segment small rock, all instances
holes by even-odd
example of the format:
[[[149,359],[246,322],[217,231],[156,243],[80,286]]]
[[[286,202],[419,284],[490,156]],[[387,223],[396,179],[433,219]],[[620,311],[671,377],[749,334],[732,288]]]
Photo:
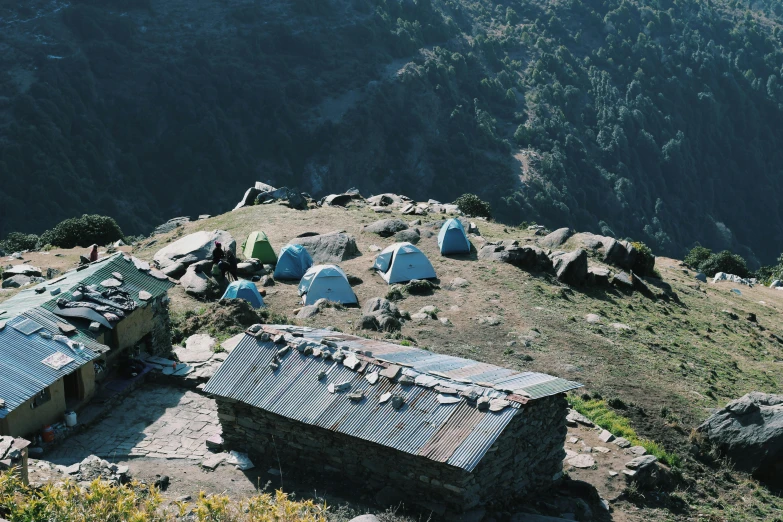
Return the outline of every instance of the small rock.
[[[454,290],[467,287],[470,283],[466,279],[459,277],[453,279],[444,287],[448,290]]]
[[[490,398],[488,397],[480,397],[477,401],[476,406],[479,411],[486,411],[490,409]]]
[[[358,517],[353,518],[348,522],[380,522],[380,518],[379,520],[375,515],[370,514],[366,514]]]
[[[628,449],[628,450],[631,454],[639,456],[642,456],[646,454],[646,450],[644,447],[640,446],[633,446],[629,448]]]
[[[380,404],[383,404],[388,401],[392,397],[392,393],[388,392],[386,392],[380,396],[379,401]]]
[[[397,410],[398,410],[404,405],[405,401],[403,397],[399,395],[394,395],[392,398],[392,405],[396,411]]]
[[[361,392],[353,392],[348,395],[349,399],[354,402],[358,402],[364,399],[364,394]]]
[[[576,427],[578,423],[587,427],[593,427],[596,425],[586,417],[575,410],[569,410],[566,420],[569,426]]]
[[[631,445],[630,441],[624,438],[620,437],[614,440],[613,443],[623,449],[630,447]]]
[[[576,444],[580,439],[577,437],[570,437],[568,440],[568,442],[572,444]]]
[[[369,373],[365,377],[365,378],[371,385],[375,385],[378,382],[379,378],[379,373],[377,371]]]
[[[580,454],[567,461],[567,464],[576,468],[582,468],[580,469],[590,468],[595,465],[595,461],[593,457],[587,454]]]
[[[222,463],[223,463],[227,456],[223,453],[219,453],[221,454],[212,455],[208,457],[202,461],[201,466],[206,469],[213,471]]]
[[[593,448],[596,451],[600,453],[604,453],[605,454],[610,452],[611,450],[608,448],[601,446],[597,446]]]
[[[618,475],[618,472],[610,470],[609,472],[608,470],[608,474],[610,477],[614,477]]]
[[[610,442],[614,440],[615,438],[609,431],[605,430],[603,430],[599,435],[598,439],[604,442]]]
[[[640,470],[652,465],[657,462],[657,458],[652,455],[643,455],[632,460],[625,464],[626,468],[634,470]]]
[[[139,292],[139,300],[144,301],[148,301],[153,298],[152,294],[146,291],[143,290]]]
[[[586,321],[591,324],[600,324],[602,319],[600,315],[594,314],[591,313],[586,316]]]

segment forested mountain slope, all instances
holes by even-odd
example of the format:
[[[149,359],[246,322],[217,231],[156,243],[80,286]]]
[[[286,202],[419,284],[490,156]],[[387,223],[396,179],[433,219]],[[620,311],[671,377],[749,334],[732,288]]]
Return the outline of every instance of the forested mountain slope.
[[[659,254],[680,255],[696,241],[715,249],[734,248],[753,261],[769,262],[780,254],[783,225],[778,199],[783,178],[783,4],[777,1],[617,0],[560,1],[416,0],[35,0],[23,2],[0,1],[0,236],[12,230],[38,232],[64,218],[85,212],[114,215],[127,233],[147,233],[153,225],[178,214],[218,213],[231,207],[243,189],[256,179],[302,189],[316,196],[355,184],[364,194],[389,190],[448,200],[472,191],[493,202],[496,217],[507,222],[534,221],[644,240]]]

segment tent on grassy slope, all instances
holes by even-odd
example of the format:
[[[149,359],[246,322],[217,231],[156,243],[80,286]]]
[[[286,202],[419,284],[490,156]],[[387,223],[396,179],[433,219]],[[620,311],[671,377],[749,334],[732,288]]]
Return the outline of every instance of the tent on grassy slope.
[[[247,301],[255,308],[266,307],[263,299],[254,283],[246,280],[240,280],[230,283],[226,291],[222,297],[222,299],[243,299]]]
[[[390,284],[405,282],[416,279],[429,279],[437,277],[435,271],[426,255],[413,245],[407,242],[393,244],[385,249],[377,256],[373,267],[378,271],[385,281]]]
[[[313,264],[311,256],[303,246],[296,244],[290,244],[283,247],[280,252],[274,273],[274,278],[278,280],[300,280]]]
[[[274,264],[278,261],[276,255],[266,234],[260,231],[254,231],[249,235],[247,240],[243,243],[242,248],[245,258],[249,259],[254,258],[265,264]]]
[[[453,254],[466,254],[470,253],[471,245],[468,239],[463,226],[461,222],[457,219],[452,218],[446,221],[441,228],[438,235],[438,245],[442,255]]]
[[[344,272],[337,265],[317,265],[310,268],[305,274],[300,282],[298,290],[304,305],[314,305],[319,299],[324,298],[330,301],[345,304],[357,304],[358,301],[350,285]]]

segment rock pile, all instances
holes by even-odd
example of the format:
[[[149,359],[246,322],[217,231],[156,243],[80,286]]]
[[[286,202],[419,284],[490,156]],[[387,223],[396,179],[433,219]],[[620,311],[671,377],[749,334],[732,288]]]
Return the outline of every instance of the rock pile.
[[[113,464],[94,455],[91,455],[82,461],[73,465],[59,468],[63,473],[78,482],[84,482],[89,483],[97,479],[117,484],[123,484],[129,482],[131,477],[128,466]]]

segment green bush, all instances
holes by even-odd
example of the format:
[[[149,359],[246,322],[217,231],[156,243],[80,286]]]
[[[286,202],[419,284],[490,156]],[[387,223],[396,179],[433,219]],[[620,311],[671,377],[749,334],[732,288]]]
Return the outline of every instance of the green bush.
[[[655,274],[655,256],[650,248],[645,244],[641,242],[633,242],[632,244],[637,251],[637,255],[632,269],[635,274],[642,276],[650,276]]]
[[[712,255],[712,251],[710,249],[697,245],[685,256],[684,261],[685,264],[695,270],[699,270],[702,263],[703,263]]]
[[[724,251],[710,255],[708,259],[701,264],[698,269],[702,272],[711,277],[719,272],[723,272],[740,276],[741,277],[748,277],[750,274],[745,261],[740,255],[735,254],[725,249]]]
[[[123,238],[122,230],[113,218],[97,215],[85,215],[79,218],[71,218],[63,221],[50,230],[43,233],[40,238],[41,244],[48,244],[62,248],[86,247],[94,244],[105,245]]]
[[[31,250],[35,249],[40,238],[34,234],[27,234],[16,232],[12,232],[7,235],[6,239],[2,242],[2,246],[7,250],[11,252],[15,252],[25,250]]]
[[[482,217],[491,218],[491,207],[489,203],[480,199],[476,194],[466,193],[461,196],[454,202],[462,213],[470,217]]]

